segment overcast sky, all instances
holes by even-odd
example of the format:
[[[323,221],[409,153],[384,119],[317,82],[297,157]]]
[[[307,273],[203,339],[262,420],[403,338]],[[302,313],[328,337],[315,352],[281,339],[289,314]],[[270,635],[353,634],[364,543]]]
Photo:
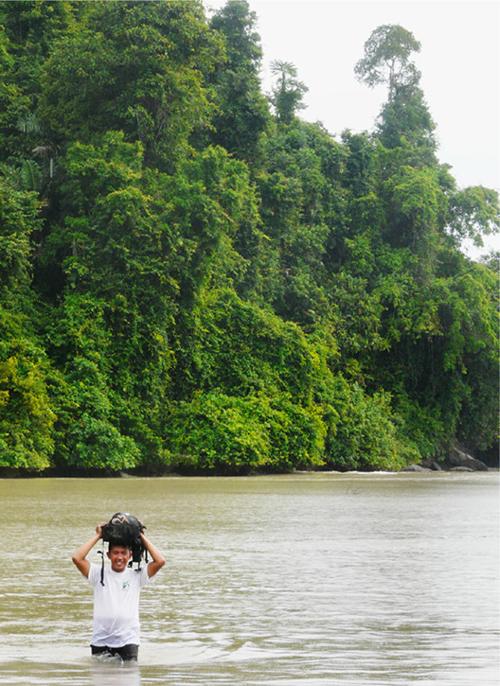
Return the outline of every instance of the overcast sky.
[[[262,83],[264,91],[270,92],[272,81],[269,66],[276,59],[292,62],[297,68],[299,77],[309,89],[305,97],[306,108],[299,115],[310,121],[321,121],[330,132],[337,136],[346,128],[356,131],[371,130],[386,96],[385,87],[370,89],[356,80],[353,70],[356,62],[362,57],[364,43],[375,28],[383,24],[399,24],[412,32],[421,45],[421,51],[414,58],[422,74],[421,85],[436,126],[439,161],[449,163],[459,186],[480,185],[500,189],[500,5],[496,2],[471,2],[411,0],[384,2],[373,0],[342,2],[335,0],[248,0],[257,15],[257,30],[260,35],[263,51]],[[206,8],[218,8],[225,4],[224,0],[205,0]],[[500,248],[499,236],[488,242],[488,247]]]

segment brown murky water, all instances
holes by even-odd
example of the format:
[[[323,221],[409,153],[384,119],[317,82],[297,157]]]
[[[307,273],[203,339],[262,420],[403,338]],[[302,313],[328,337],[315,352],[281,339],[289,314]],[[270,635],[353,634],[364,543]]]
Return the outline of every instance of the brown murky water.
[[[304,474],[248,478],[72,479],[1,480],[0,684],[132,686],[151,684],[190,685],[359,686],[420,685],[446,686],[499,684],[499,473],[470,474]],[[141,598],[142,638],[139,666],[126,667],[90,659],[91,591],[69,560],[72,551],[92,535],[95,524],[120,509],[134,513],[148,525],[149,537],[167,554],[168,564]]]

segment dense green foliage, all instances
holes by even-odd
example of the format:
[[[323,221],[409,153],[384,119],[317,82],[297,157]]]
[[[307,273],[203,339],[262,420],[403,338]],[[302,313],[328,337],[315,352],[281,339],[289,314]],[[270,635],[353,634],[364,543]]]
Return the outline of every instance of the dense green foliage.
[[[253,14],[244,0],[231,0],[209,20],[200,0],[137,2],[2,1],[0,13],[0,468],[82,470],[241,474],[256,470],[286,471],[298,468],[392,469],[442,455],[456,439],[477,450],[487,450],[497,438],[497,265],[470,261],[460,250],[460,241],[499,229],[497,193],[482,187],[461,189],[436,155],[434,128],[411,56],[420,44],[400,26],[380,26],[369,39],[355,73],[369,85],[388,83],[388,97],[372,134],[345,132],[340,140],[298,117],[307,90],[292,63],[274,62],[275,86],[268,100],[258,82],[261,51]]]

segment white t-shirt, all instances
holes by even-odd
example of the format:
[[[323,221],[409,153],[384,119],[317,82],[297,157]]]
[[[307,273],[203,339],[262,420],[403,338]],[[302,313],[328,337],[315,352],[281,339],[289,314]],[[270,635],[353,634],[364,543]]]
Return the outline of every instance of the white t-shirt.
[[[88,577],[88,581],[94,590],[93,634],[91,644],[97,646],[104,646],[116,648],[129,644],[140,644],[139,599],[141,588],[150,582],[147,571],[147,566],[143,566],[140,571],[128,567],[122,572],[116,572],[105,566],[104,575],[104,587],[101,583],[101,565],[91,563]]]

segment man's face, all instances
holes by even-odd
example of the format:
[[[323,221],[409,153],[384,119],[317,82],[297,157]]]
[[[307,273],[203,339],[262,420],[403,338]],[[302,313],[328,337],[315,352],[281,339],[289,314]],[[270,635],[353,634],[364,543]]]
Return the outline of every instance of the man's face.
[[[111,566],[112,570],[116,572],[120,572],[124,571],[130,559],[131,555],[131,551],[129,548],[120,546],[112,546],[112,548],[108,551],[107,555],[111,562]]]

